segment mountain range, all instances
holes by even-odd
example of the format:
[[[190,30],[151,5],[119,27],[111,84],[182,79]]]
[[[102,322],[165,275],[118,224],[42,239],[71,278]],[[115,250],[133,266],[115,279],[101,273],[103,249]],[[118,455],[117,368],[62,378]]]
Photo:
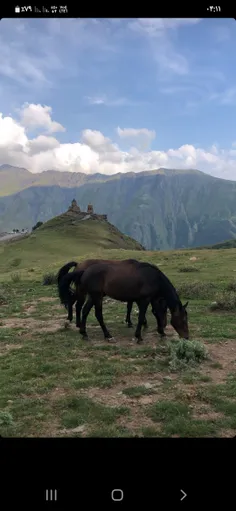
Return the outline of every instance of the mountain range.
[[[117,174],[110,176],[99,174],[88,175],[81,173],[62,172],[51,170],[36,174],[24,169],[3,164],[0,168],[0,232],[15,228],[31,228],[38,221],[45,221],[66,211],[71,201],[75,198],[82,211],[86,211],[88,203],[92,203],[96,213],[108,214],[108,220],[124,233],[135,239],[147,249],[169,249],[210,245],[223,242],[229,239],[236,239],[236,182],[216,178],[197,170],[161,169],[136,173]]]

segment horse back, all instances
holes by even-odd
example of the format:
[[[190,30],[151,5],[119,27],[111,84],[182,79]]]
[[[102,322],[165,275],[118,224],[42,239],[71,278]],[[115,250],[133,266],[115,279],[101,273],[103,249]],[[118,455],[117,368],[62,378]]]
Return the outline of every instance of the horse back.
[[[134,259],[119,260],[99,259],[89,259],[84,261],[83,261],[80,263],[78,263],[75,269],[75,271],[78,270],[85,270],[91,266],[92,266],[96,264],[111,264],[116,266],[123,265],[131,265],[137,263],[138,263],[138,261]]]

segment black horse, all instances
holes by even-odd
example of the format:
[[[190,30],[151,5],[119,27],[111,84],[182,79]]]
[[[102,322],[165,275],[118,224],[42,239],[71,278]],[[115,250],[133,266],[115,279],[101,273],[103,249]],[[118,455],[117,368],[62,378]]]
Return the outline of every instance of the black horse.
[[[79,263],[72,261],[63,266],[58,272],[57,278],[58,286],[62,278],[68,273],[70,269],[74,267],[76,269],[73,271],[85,270],[95,264],[99,263],[116,265],[127,264],[134,264],[139,262],[133,259],[129,259],[120,261],[114,260],[109,260],[89,259]],[[156,307],[152,303],[152,313],[156,318],[158,326],[158,332],[163,336],[165,336],[164,330],[167,325],[167,306],[165,300],[161,299],[158,304],[158,312],[156,312]],[[67,319],[71,322],[73,318],[73,306],[76,302],[76,323],[79,328],[80,324],[80,314],[83,303],[77,301],[76,292],[71,288],[69,288],[69,299],[67,304],[65,305],[68,311],[68,315]],[[131,319],[132,308],[133,306],[133,301],[128,301],[127,306],[127,312],[125,322],[129,328],[133,327]],[[148,327],[146,316],[145,315],[143,323],[144,328]]]
[[[85,270],[74,271],[64,276],[59,283],[59,295],[62,304],[68,305],[70,298],[70,284],[74,281],[76,289],[77,302],[84,302],[86,294],[90,296],[82,311],[82,320],[80,324],[80,333],[87,339],[86,324],[86,319],[93,305],[95,306],[95,315],[103,331],[105,339],[111,340],[112,336],[104,323],[102,312],[102,307],[103,297],[107,295],[116,300],[130,302],[136,302],[139,308],[138,324],[135,333],[138,342],[142,342],[141,331],[148,305],[151,301],[157,315],[158,313],[158,303],[160,299],[164,299],[171,313],[171,324],[180,336],[189,339],[188,320],[186,308],[187,303],[183,306],[174,287],[167,277],[155,266],[148,263],[134,261],[132,265],[123,261],[123,265],[116,265],[101,263],[97,263]]]

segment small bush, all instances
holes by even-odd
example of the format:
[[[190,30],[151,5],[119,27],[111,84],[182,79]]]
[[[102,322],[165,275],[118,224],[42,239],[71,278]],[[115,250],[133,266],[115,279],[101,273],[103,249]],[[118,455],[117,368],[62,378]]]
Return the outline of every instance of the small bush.
[[[21,258],[15,258],[15,260],[14,258],[10,264],[12,267],[16,267],[19,266],[22,260]]]
[[[0,426],[8,426],[13,424],[13,420],[12,416],[9,412],[1,411],[0,412]]]
[[[0,305],[8,304],[7,303],[6,290],[5,292],[4,288],[0,288]]]
[[[198,272],[200,271],[198,267],[190,266],[182,266],[184,267],[180,267],[179,270],[180,273],[189,273]]]
[[[53,273],[48,273],[43,276],[43,285],[53,285],[57,283],[57,275]]]
[[[169,364],[170,368],[174,371],[180,369],[184,369],[188,366],[195,366],[200,363],[208,357],[208,353],[206,348],[200,341],[196,341],[184,340],[182,339],[177,341],[173,342],[168,345],[169,351]]]
[[[43,222],[39,221],[32,227],[32,231],[36,230],[38,228],[43,225]]]
[[[13,273],[11,276],[11,279],[13,283],[17,283],[20,282],[21,278],[21,275],[17,273]]]
[[[216,287],[213,283],[209,282],[205,282],[195,281],[196,282],[187,283],[179,285],[177,290],[179,295],[185,298],[190,299],[206,299],[210,298],[215,295],[214,294]]]
[[[236,292],[236,280],[235,280],[233,281],[232,281],[227,285],[226,290],[234,292]]]
[[[232,311],[236,310],[236,296],[234,292],[224,292],[222,293],[217,295],[216,300],[210,306],[210,310],[213,311],[217,310],[228,311]]]

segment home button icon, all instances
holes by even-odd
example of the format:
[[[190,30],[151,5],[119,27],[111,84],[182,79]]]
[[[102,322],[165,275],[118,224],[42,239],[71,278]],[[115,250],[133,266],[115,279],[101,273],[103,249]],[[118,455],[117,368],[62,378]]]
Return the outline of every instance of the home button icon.
[[[124,497],[124,494],[122,490],[120,489],[114,489],[113,491],[112,489],[111,496],[112,500],[117,502],[118,501],[122,501]]]

